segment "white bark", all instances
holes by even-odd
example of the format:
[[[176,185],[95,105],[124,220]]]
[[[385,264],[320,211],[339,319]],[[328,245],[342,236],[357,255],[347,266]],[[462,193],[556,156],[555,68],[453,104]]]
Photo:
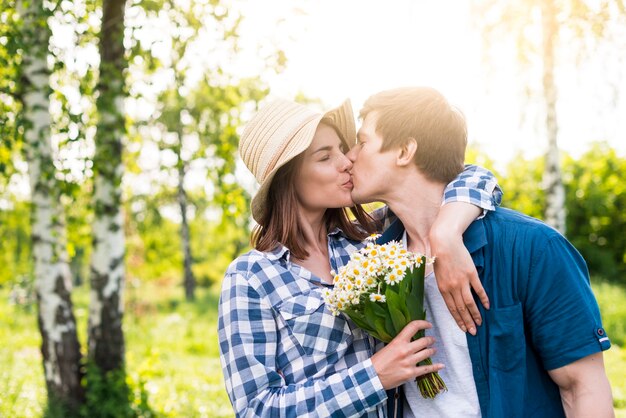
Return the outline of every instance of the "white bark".
[[[24,19],[24,43],[27,50],[23,59],[23,80],[24,91],[22,96],[25,122],[24,134],[32,198],[32,233],[35,282],[38,304],[38,318],[42,341],[42,350],[45,378],[49,394],[73,406],[80,402],[82,391],[80,384],[80,353],[70,295],[71,278],[64,238],[62,216],[58,200],[59,195],[56,183],[51,144],[51,118],[49,112],[49,72],[47,64],[47,50],[50,33],[46,24],[43,1],[31,1],[17,4]]]
[[[103,317],[111,315],[121,321],[123,314],[123,290],[125,271],[124,263],[125,243],[122,209],[119,207],[121,188],[114,185],[115,180],[98,174],[95,179],[94,190],[94,201],[97,206],[113,208],[117,206],[117,210],[112,213],[108,211],[96,213],[93,225],[94,246],[91,261],[92,289],[90,293],[89,322],[89,329],[96,332],[95,338],[89,338],[89,345],[90,351],[96,351],[98,343],[107,343],[101,338],[103,334],[97,330],[103,326]],[[114,172],[121,178],[123,166],[119,163]],[[116,312],[105,312],[110,309],[115,309]],[[115,301],[115,306],[110,305],[110,301]]]
[[[95,217],[93,227],[94,243],[91,261],[91,273],[106,279],[98,288],[92,288],[91,295],[89,320],[90,328],[100,326],[102,318],[104,304],[102,298],[110,299],[116,292],[120,295],[117,307],[119,313],[123,315],[123,304],[122,289],[125,271],[123,261],[125,250],[125,239],[123,231],[123,217],[121,208],[114,215],[104,214]],[[114,205],[115,200],[115,194],[120,192],[114,190],[114,185],[102,176],[98,176],[95,181],[95,194],[94,199],[96,203],[108,206]],[[122,168],[121,164],[115,171],[121,173]],[[102,297],[98,294],[102,291]],[[91,343],[96,343],[92,339]]]
[[[545,170],[543,179],[546,197],[545,221],[565,235],[566,223],[565,192],[561,177],[560,162],[560,155],[557,140],[558,130],[556,108],[557,91],[554,79],[554,46],[557,36],[557,26],[555,6],[553,0],[546,0],[542,3],[543,51],[543,83],[546,112],[546,128],[548,141],[545,162]]]
[[[122,326],[123,317],[124,263],[125,246],[122,204],[122,179],[123,171],[122,156],[123,140],[125,135],[124,92],[124,70],[127,66],[125,61],[123,44],[125,0],[104,0],[103,6],[102,28],[100,34],[100,78],[97,88],[99,94],[96,104],[99,116],[95,140],[96,150],[94,157],[94,197],[93,251],[91,262],[91,292],[88,339],[89,343],[89,356],[102,373],[116,370],[122,370],[124,366],[124,338]]]
[[[48,88],[48,72],[46,58],[40,54],[27,54],[24,58],[24,77],[30,81],[30,89],[23,95],[24,109],[24,116],[30,128],[25,130],[24,135],[27,145],[27,155],[29,166],[29,175],[32,194],[33,216],[32,222],[33,250],[35,269],[35,286],[39,302],[39,313],[43,330],[47,336],[45,343],[50,354],[44,362],[46,380],[58,385],[62,382],[54,345],[60,343],[62,334],[67,330],[66,324],[56,323],[56,313],[62,303],[61,299],[54,291],[58,277],[63,275],[62,265],[57,255],[54,223],[55,207],[56,203],[49,190],[54,190],[54,180],[46,177],[42,170],[42,161],[52,162],[52,153],[50,143],[50,126],[51,120],[48,110],[49,105]],[[31,9],[38,3],[32,2],[26,16],[36,12]]]

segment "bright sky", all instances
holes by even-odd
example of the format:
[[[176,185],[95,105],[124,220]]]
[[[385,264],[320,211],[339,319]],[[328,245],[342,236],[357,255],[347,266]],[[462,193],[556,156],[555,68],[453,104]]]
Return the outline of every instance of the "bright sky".
[[[470,23],[469,2],[456,0],[299,0],[243,1],[245,21],[242,37],[265,41],[270,40],[285,49],[289,61],[286,71],[271,80],[272,95],[291,97],[301,90],[308,96],[320,98],[328,107],[337,104],[345,97],[351,98],[356,112],[369,95],[380,90],[405,85],[427,85],[437,88],[451,101],[464,111],[468,120],[470,143],[479,143],[483,151],[498,161],[508,160],[520,149],[529,157],[543,153],[545,140],[541,136],[543,121],[536,91],[531,100],[525,100],[522,96],[528,84],[516,75],[516,51],[505,46],[499,49],[497,63],[486,64],[479,35]],[[606,140],[622,154],[626,154],[626,100],[615,100],[615,95],[626,95],[626,77],[622,74],[626,57],[622,49],[598,51],[608,58],[608,68],[603,67],[600,59],[592,59],[589,64],[577,67],[573,53],[564,53],[562,59],[572,63],[562,67],[557,75],[560,97],[558,107],[560,147],[576,156],[585,151],[589,141]],[[538,67],[536,73],[525,76],[536,86],[542,86]],[[299,7],[304,13],[294,13]],[[286,19],[276,24],[281,17]]]

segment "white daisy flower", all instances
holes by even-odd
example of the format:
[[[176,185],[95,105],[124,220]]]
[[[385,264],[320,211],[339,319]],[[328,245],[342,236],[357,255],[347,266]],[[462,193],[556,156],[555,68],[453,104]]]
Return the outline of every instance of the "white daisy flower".
[[[386,302],[386,296],[378,293],[371,293],[370,296],[370,301],[375,302],[382,302],[380,303]]]

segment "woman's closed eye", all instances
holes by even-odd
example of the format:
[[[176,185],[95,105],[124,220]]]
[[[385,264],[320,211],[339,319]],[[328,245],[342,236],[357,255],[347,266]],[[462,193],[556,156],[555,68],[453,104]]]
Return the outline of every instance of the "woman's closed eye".
[[[333,153],[329,151],[325,151],[327,152],[320,153],[319,157],[318,155],[318,160],[321,161],[327,161],[333,158]]]

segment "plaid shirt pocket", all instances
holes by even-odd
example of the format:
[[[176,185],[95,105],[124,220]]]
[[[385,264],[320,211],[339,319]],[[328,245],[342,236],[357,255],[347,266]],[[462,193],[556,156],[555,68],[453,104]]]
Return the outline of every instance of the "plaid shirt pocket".
[[[277,308],[297,346],[301,353],[311,356],[332,356],[339,359],[346,350],[353,339],[351,330],[346,320],[341,316],[334,316],[327,308],[320,293],[313,291],[306,294],[297,295],[282,302]]]

